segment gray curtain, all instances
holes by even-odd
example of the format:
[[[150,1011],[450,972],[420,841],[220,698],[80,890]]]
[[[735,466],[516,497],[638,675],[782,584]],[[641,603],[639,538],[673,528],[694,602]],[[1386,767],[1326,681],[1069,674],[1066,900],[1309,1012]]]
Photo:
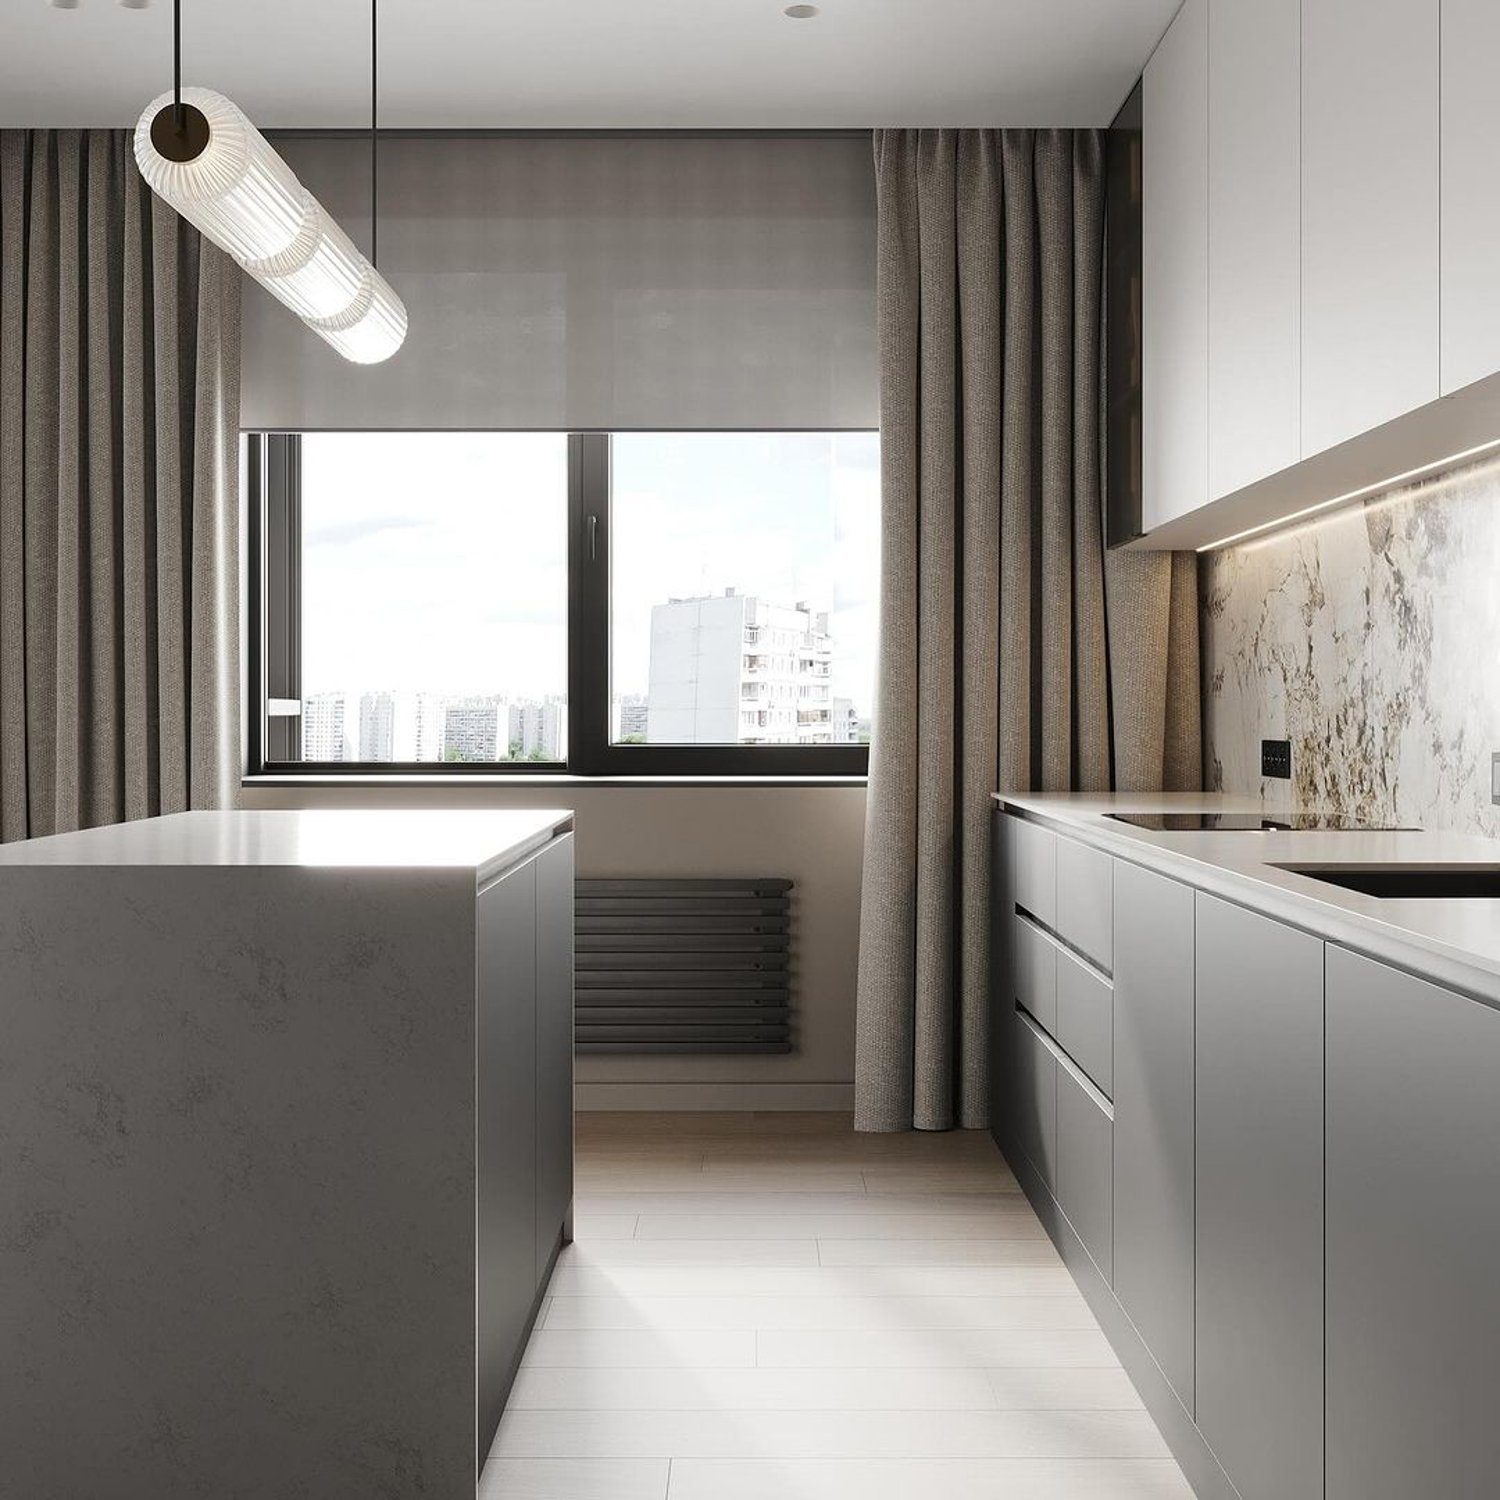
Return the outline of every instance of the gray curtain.
[[[32,836],[188,808],[224,805],[231,797],[239,750],[237,461],[240,272],[149,192],[138,175],[126,136],[116,131],[0,131],[0,840]]]
[[[855,1075],[856,1127],[866,1130],[980,1128],[988,1121],[987,1078],[991,793],[1002,790],[1194,789],[1201,785],[1195,565],[1191,555],[1106,553],[1102,533],[1102,324],[1104,181],[1099,131],[876,131],[883,514],[881,642],[863,874]]]

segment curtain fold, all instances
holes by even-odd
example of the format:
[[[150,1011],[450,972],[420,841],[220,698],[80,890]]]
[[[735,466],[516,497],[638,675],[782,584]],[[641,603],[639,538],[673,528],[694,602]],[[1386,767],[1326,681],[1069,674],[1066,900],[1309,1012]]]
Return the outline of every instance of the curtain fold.
[[[867,805],[856,1034],[856,1127],[866,1130],[980,1128],[987,1122],[992,792],[996,790],[1192,789],[1200,785],[1196,576],[1191,555],[1106,553],[1103,534],[1103,138],[1098,131],[885,130],[875,132],[883,505],[880,663]]]
[[[137,172],[126,135],[115,131],[0,131],[0,841],[232,801],[239,751],[238,515],[239,271],[150,193]]]

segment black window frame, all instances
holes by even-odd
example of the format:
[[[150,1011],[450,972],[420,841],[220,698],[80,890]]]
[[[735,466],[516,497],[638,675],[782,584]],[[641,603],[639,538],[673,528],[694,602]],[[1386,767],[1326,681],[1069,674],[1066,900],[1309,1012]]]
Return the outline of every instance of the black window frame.
[[[612,743],[610,738],[611,504],[611,432],[579,431],[567,433],[568,498],[567,634],[568,753],[563,761],[425,762],[315,762],[289,758],[292,719],[267,712],[274,700],[300,700],[301,560],[301,481],[299,432],[245,432],[248,542],[247,776],[251,778],[358,777],[574,777],[631,780],[726,778],[753,780],[863,779],[868,771],[868,745],[689,745]]]

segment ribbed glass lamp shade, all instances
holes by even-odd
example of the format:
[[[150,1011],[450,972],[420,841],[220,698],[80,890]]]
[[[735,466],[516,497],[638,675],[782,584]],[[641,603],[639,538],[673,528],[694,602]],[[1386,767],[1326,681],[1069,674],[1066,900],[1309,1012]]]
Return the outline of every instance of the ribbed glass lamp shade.
[[[152,142],[151,127],[159,112],[174,105],[174,96],[167,92],[146,107],[134,136],[135,156],[143,178],[160,197],[221,248],[344,357],[363,364],[389,359],[401,346],[407,330],[407,313],[401,300],[237,106],[214,90],[183,88],[181,100],[201,112],[208,127],[207,146],[191,160],[180,163],[163,156]]]

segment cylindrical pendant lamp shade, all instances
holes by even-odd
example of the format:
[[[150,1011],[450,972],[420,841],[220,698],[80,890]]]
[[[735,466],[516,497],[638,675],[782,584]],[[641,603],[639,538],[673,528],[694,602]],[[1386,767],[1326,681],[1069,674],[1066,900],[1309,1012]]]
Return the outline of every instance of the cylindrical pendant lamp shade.
[[[222,95],[204,88],[183,88],[181,102],[200,113],[207,126],[207,144],[188,161],[164,157],[152,140],[152,126],[161,110],[174,108],[174,94],[165,93],[146,107],[136,128],[134,146],[138,167],[149,186],[201,232],[232,255],[243,268],[346,358],[363,364],[389,359],[401,346],[408,326],[405,305],[237,106]]]

